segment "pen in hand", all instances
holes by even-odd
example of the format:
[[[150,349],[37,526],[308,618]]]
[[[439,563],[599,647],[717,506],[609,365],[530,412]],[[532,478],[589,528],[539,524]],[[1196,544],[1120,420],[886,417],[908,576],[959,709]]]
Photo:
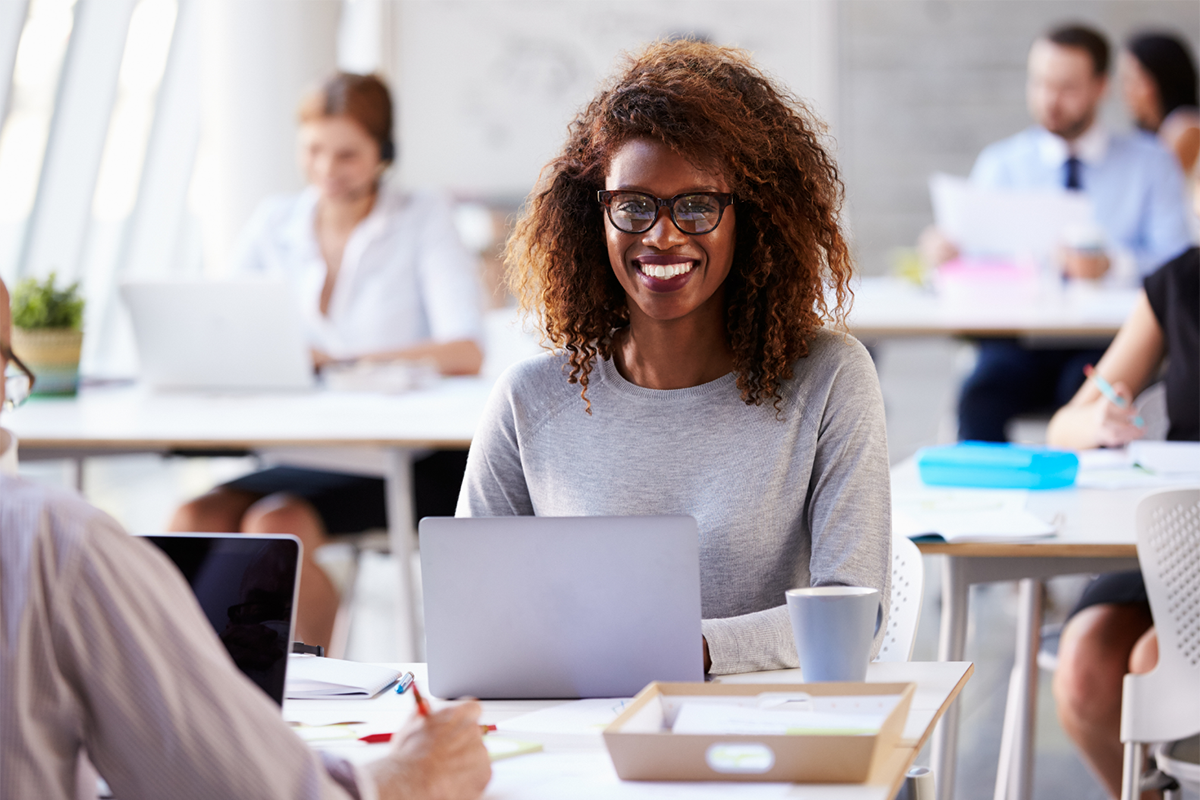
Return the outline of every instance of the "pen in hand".
[[[415,677],[412,672],[407,672],[402,676],[400,677],[395,690],[397,694],[402,694],[413,684]]]
[[[415,682],[411,686],[416,706],[418,715],[422,717],[428,717],[430,710],[427,702],[421,694]],[[479,725],[482,734],[497,730],[495,725]]]
[[[1125,399],[1116,392],[1115,388],[1098,373],[1091,364],[1084,366],[1084,374],[1093,381],[1097,388],[1106,399],[1120,409],[1126,409],[1129,405]],[[1131,422],[1138,427],[1144,427],[1145,423],[1141,415],[1133,415]]]

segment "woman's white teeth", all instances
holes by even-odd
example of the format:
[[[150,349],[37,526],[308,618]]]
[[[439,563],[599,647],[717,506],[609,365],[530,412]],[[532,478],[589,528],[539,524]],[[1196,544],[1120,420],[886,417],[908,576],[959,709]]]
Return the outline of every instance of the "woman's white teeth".
[[[638,266],[643,273],[649,276],[662,279],[672,278],[683,274],[690,271],[695,263],[691,261],[666,265],[655,265],[643,264],[639,262]]]

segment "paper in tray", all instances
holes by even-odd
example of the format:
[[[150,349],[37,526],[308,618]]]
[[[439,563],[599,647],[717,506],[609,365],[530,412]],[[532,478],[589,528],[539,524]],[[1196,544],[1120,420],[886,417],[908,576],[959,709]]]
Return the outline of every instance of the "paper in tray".
[[[890,757],[901,737],[916,686],[912,684],[822,683],[796,684],[704,684],[655,682],[646,687],[602,734],[618,775],[624,780],[713,781],[773,781],[830,783],[856,783],[866,781],[877,763]],[[727,708],[761,708],[764,695],[795,695],[803,693],[814,698],[864,698],[875,712],[890,706],[874,733],[840,731],[830,734],[810,731],[805,734],[773,733],[676,733],[670,729],[685,706],[728,704]]]

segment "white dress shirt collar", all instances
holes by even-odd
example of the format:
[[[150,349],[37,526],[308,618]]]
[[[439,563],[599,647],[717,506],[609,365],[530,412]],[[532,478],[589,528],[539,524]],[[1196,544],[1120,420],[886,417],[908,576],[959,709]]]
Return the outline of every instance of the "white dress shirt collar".
[[[1110,137],[1106,128],[1098,121],[1091,125],[1086,132],[1072,142],[1048,131],[1043,128],[1039,129],[1040,136],[1038,141],[1039,151],[1044,162],[1050,165],[1058,165],[1063,163],[1073,154],[1083,162],[1093,164],[1103,160],[1107,152]]]
[[[16,476],[18,469],[17,453],[18,443],[16,435],[4,428],[0,428],[0,475]]]

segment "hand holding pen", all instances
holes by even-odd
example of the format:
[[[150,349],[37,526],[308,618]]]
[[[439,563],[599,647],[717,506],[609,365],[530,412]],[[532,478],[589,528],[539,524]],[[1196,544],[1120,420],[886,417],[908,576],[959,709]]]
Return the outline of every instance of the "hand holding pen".
[[[1101,397],[1097,399],[1097,412],[1096,431],[1097,443],[1101,446],[1121,446],[1144,435],[1145,422],[1132,406],[1131,397],[1128,388],[1118,381],[1115,386],[1104,379],[1092,365],[1086,365],[1083,372],[1100,393]]]
[[[399,680],[395,690],[397,694],[402,694],[411,688],[415,703],[418,716],[422,718],[428,718],[432,712],[427,701],[421,694],[417,686],[412,672],[406,672]],[[394,736],[390,733],[381,733],[360,737],[360,741],[372,744],[390,742]],[[485,735],[496,730],[496,725],[479,725],[480,732]]]

